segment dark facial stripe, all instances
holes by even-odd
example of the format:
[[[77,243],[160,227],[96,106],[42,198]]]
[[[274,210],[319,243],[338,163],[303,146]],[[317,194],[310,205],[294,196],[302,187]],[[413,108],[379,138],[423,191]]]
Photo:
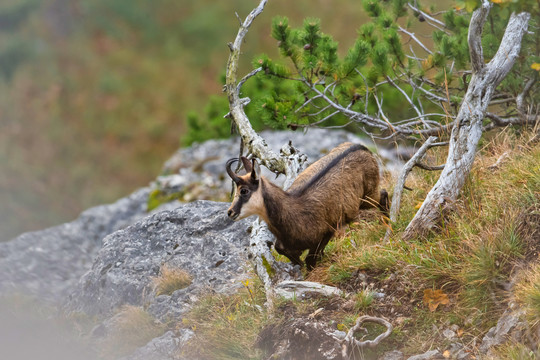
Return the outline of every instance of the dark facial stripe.
[[[366,151],[371,152],[366,147],[360,144],[354,144],[335,158],[325,167],[316,174],[306,183],[302,187],[295,190],[291,194],[298,196],[303,194],[306,190],[310,188],[315,184],[326,174],[343,159],[350,154],[357,151]]]
[[[240,178],[241,181],[237,184],[237,188],[236,191],[238,196],[236,201],[237,202],[233,203],[232,209],[236,214],[240,214],[242,208],[244,204],[248,203],[253,193],[256,192],[259,186],[259,181],[255,182],[250,182],[243,180],[245,179]],[[250,190],[248,194],[242,195],[240,191],[244,188]]]

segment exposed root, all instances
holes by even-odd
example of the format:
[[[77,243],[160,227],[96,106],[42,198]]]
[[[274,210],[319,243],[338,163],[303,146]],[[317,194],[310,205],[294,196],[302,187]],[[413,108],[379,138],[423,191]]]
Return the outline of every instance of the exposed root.
[[[356,321],[356,324],[349,331],[343,341],[342,350],[342,355],[343,359],[350,359],[349,354],[350,353],[349,349],[360,348],[366,347],[371,348],[376,347],[379,343],[390,335],[393,329],[392,324],[386,320],[378,317],[364,315],[359,317]],[[379,324],[385,326],[387,330],[383,333],[377,336],[374,340],[370,340],[360,341],[355,339],[354,335],[355,331],[359,330],[364,322],[371,322]]]

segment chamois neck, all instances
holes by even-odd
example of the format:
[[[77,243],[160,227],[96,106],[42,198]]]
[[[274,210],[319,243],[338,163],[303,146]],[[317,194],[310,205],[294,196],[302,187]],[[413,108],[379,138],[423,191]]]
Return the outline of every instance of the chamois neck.
[[[281,227],[286,220],[291,218],[294,213],[295,205],[298,200],[296,196],[290,194],[282,189],[278,186],[263,178],[261,178],[261,187],[262,195],[264,200],[266,217],[263,220],[271,227]]]

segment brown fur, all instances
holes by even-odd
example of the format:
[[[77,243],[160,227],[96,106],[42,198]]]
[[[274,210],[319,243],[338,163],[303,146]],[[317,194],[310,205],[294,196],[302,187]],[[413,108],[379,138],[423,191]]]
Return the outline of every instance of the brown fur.
[[[303,265],[300,256],[304,250],[310,249],[306,259],[308,269],[312,269],[323,253],[325,247],[337,228],[343,224],[351,221],[358,215],[359,209],[378,206],[384,209],[387,205],[386,191],[379,193],[379,171],[377,161],[368,149],[349,143],[344,143],[334,149],[328,154],[310,166],[300,175],[286,192],[263,177],[258,177],[255,160],[251,165],[244,157],[243,161],[248,174],[234,179],[237,184],[235,198],[229,210],[229,215],[236,220],[239,216],[239,207],[243,208],[253,201],[250,211],[243,211],[241,218],[256,214],[268,224],[270,230],[276,237],[275,247],[278,253],[285,255],[295,264]],[[251,192],[247,199],[238,192]],[[344,154],[343,159],[337,159]]]

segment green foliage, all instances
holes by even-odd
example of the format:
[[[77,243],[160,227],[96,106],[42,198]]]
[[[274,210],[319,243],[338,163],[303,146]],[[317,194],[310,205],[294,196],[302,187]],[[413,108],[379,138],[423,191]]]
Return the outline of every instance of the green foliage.
[[[254,80],[264,85],[243,92],[254,101],[256,114],[264,126],[281,129],[288,127],[295,128],[325,121],[326,126],[344,126],[350,123],[349,119],[341,113],[335,113],[335,106],[325,107],[329,101],[362,113],[367,108],[367,116],[378,117],[382,110],[392,122],[415,116],[412,106],[396,106],[396,102],[404,103],[403,90],[417,105],[421,100],[426,113],[443,111],[430,103],[423,92],[414,92],[411,82],[457,101],[464,95],[467,85],[463,72],[469,70],[469,53],[467,35],[471,12],[480,4],[479,0],[462,1],[462,10],[451,9],[443,13],[442,18],[446,26],[433,32],[433,50],[420,62],[415,52],[409,51],[411,40],[405,36],[400,24],[426,21],[418,12],[410,14],[405,0],[395,0],[383,2],[372,0],[362,0],[362,7],[372,19],[360,26],[355,41],[350,48],[341,51],[332,36],[323,32],[321,20],[311,18],[305,19],[301,27],[293,27],[288,17],[277,17],[272,20],[271,35],[277,42],[281,59],[275,59],[267,55],[260,55],[252,62],[255,68],[261,67],[264,71],[258,74]],[[527,10],[537,15],[538,7],[530,0],[524,0],[519,2],[496,4],[490,13],[483,41],[485,58],[489,60],[496,51],[512,10],[529,6]],[[518,92],[523,79],[538,76],[530,66],[539,59],[535,56],[521,56],[519,71],[514,71],[502,85],[502,91]],[[523,54],[538,54],[538,44],[526,38]],[[385,99],[380,108],[374,105],[374,92]],[[401,93],[387,83],[390,77],[402,89]],[[430,118],[446,123],[447,115]],[[321,94],[329,95],[327,99],[322,99]]]
[[[193,111],[188,112],[186,117],[187,127],[187,132],[181,139],[184,144],[191,144],[194,142],[200,142],[211,139],[227,138],[230,134],[230,121],[224,117],[228,106],[228,102],[226,98],[219,96],[210,96],[208,102],[204,108],[203,116],[197,112]]]
[[[333,101],[339,104],[350,104],[351,108],[361,110],[367,105],[370,112],[378,113],[378,109],[374,106],[372,96],[368,97],[369,104],[363,104],[366,93],[374,91],[379,81],[387,76],[394,77],[396,67],[406,68],[407,74],[415,70],[419,73],[424,71],[408,61],[402,41],[402,36],[398,31],[398,19],[407,15],[406,1],[395,0],[385,4],[378,1],[366,0],[361,3],[372,20],[364,24],[359,28],[357,37],[352,46],[345,51],[345,55],[341,58],[337,42],[329,35],[322,32],[320,20],[307,18],[301,28],[293,28],[287,17],[276,17],[272,23],[272,35],[278,42],[278,46],[283,60],[274,60],[265,55],[258,57],[253,64],[265,70],[256,77],[265,79],[269,87],[265,94],[260,95],[246,91],[252,99],[259,96],[264,100],[256,106],[265,125],[275,128],[305,126],[324,119],[326,125],[343,125],[349,120],[341,114],[332,114],[335,110],[331,108],[320,110],[325,106],[325,102],[316,92],[326,91],[328,85],[333,86]],[[385,111],[389,111],[390,118],[401,119],[404,115],[402,106],[396,106],[394,101],[385,101]],[[445,68],[448,60],[443,52],[437,52],[433,57],[432,67]],[[386,98],[392,98],[395,90],[388,86],[381,86]],[[448,54],[449,48],[456,43],[442,40]],[[404,83],[404,87],[411,91],[410,87]],[[453,23],[458,23],[454,16]],[[306,100],[315,97],[311,102]]]
[[[407,12],[406,6],[408,1],[406,0],[393,0],[391,4],[392,8],[392,12],[395,18],[399,18],[405,16]]]
[[[378,18],[379,17],[383,14],[383,10],[381,6],[380,1],[374,0],[363,0],[362,3],[363,7],[370,17],[374,18]]]
[[[170,194],[159,189],[155,189],[149,194],[147,202],[147,211],[151,211],[155,209],[161,205],[175,200],[181,200],[183,196],[183,193],[174,193]]]
[[[339,78],[345,78],[352,74],[355,69],[364,65],[367,61],[367,56],[369,52],[369,44],[362,40],[363,39],[359,39],[354,43],[353,47],[348,50],[347,54],[343,60],[341,67],[341,71],[339,74]]]

